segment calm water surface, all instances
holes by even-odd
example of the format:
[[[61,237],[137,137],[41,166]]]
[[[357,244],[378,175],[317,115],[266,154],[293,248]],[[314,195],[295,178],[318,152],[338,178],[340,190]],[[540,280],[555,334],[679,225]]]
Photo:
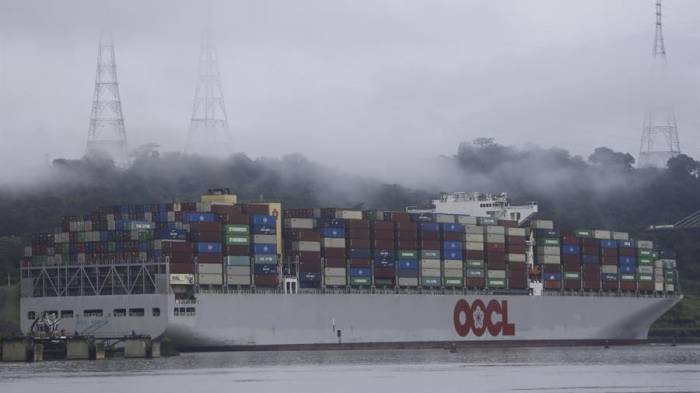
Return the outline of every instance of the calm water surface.
[[[87,362],[52,362],[21,364],[0,364],[0,393],[67,392],[73,393],[146,392],[353,392],[440,392],[663,392],[700,392],[700,345],[684,345],[680,346],[643,346],[603,348],[599,347],[512,349],[481,349],[459,350],[453,353],[443,350],[261,352],[198,353],[151,360],[126,360],[122,359]]]

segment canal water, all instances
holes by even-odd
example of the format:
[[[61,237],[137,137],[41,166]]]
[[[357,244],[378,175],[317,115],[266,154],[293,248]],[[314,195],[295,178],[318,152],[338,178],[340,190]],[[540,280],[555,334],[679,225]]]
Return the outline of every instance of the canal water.
[[[0,364],[0,393],[52,392],[89,393],[127,392],[131,393],[152,392],[321,392],[325,393],[340,392],[419,392],[436,393],[461,392],[700,392],[700,345],[647,345],[604,348],[600,347],[487,349],[434,350],[261,352],[189,353],[170,358],[135,360],[116,359],[88,362],[52,362],[17,364]]]

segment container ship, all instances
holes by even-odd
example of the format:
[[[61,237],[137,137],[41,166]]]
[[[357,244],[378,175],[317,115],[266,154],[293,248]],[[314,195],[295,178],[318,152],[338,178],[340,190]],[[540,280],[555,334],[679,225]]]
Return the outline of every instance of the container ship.
[[[681,299],[674,252],[657,248],[651,240],[631,239],[627,233],[601,229],[559,229],[553,221],[538,218],[536,202],[511,206],[506,194],[445,193],[425,207],[409,207],[402,211],[358,210],[338,208],[283,208],[281,203],[240,203],[231,191],[216,189],[202,196],[197,202],[102,207],[90,215],[65,217],[55,232],[34,234],[21,262],[21,328],[29,335],[42,318],[66,333],[99,337],[112,337],[135,334],[168,339],[180,350],[399,347],[473,345],[545,345],[643,342],[651,324]]]

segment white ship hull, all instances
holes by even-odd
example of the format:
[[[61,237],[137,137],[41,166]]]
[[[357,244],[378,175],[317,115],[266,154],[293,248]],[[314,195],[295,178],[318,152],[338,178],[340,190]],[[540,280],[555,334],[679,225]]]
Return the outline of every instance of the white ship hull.
[[[71,308],[76,316],[61,320],[61,326],[66,332],[106,337],[115,337],[134,333],[173,339],[175,346],[184,349],[252,349],[338,345],[356,346],[381,344],[398,346],[425,343],[504,344],[578,342],[625,342],[646,339],[650,325],[679,301],[679,297],[473,295],[369,294],[217,294],[199,293],[194,304],[178,304],[172,295],[142,295],[36,298],[21,298],[22,330],[28,333],[32,324],[26,313]],[[145,316],[113,316],[113,309],[143,308]],[[102,317],[84,317],[83,310],[103,309]],[[158,309],[161,315],[153,316],[152,309]]]

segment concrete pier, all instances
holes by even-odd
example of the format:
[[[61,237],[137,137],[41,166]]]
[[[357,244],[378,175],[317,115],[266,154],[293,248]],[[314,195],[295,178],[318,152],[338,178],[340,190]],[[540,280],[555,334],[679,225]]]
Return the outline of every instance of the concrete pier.
[[[25,338],[13,339],[4,339],[2,342],[2,362],[26,362],[30,360],[30,351],[31,345],[30,340]]]
[[[85,338],[69,338],[66,343],[66,360],[90,360],[90,341]]]

